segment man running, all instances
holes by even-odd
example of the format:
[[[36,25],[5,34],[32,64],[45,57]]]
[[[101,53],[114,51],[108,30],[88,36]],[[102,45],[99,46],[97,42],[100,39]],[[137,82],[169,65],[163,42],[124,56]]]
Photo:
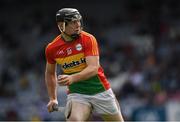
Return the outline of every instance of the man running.
[[[95,37],[92,35],[82,30],[82,17],[78,10],[73,8],[64,8],[59,10],[56,14],[56,21],[61,34],[59,35],[50,43],[48,45],[45,52],[47,61],[45,74],[45,78],[49,96],[50,100],[47,106],[49,112],[53,112],[53,106],[58,104],[57,97],[57,84],[68,87],[68,92],[66,110],[66,117],[67,121],[87,121],[92,112],[95,112],[99,115],[105,120],[115,121],[119,121],[124,122],[121,114],[119,105],[111,88],[109,83],[104,74],[103,69],[100,64],[99,59],[99,54],[98,45]],[[64,74],[57,76],[56,71],[56,67],[58,63],[61,67]]]

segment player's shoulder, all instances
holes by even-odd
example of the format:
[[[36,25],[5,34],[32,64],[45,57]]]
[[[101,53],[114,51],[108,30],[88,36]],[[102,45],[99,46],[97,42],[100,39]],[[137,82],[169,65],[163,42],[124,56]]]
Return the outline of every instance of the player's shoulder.
[[[89,32],[83,31],[81,33],[82,37],[89,39],[90,38],[91,39],[95,39],[94,35],[90,34]]]
[[[49,48],[50,49],[56,46],[57,45],[59,45],[57,44],[61,42],[61,36],[59,35],[57,36],[48,44],[46,48]]]

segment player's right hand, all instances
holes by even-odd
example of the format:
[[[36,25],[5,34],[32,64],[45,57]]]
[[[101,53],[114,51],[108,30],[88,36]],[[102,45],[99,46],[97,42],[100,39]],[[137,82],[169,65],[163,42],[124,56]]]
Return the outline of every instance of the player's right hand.
[[[56,100],[50,100],[48,104],[47,105],[48,112],[53,112],[54,110],[53,111],[53,106],[58,104],[58,101]]]

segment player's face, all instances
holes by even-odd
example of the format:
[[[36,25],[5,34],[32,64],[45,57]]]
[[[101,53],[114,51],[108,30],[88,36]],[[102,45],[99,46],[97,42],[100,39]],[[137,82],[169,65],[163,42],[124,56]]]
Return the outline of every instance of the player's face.
[[[81,30],[81,24],[80,20],[76,20],[72,21],[68,22],[68,23],[65,28],[65,33],[67,33],[69,35],[76,34],[80,34]]]

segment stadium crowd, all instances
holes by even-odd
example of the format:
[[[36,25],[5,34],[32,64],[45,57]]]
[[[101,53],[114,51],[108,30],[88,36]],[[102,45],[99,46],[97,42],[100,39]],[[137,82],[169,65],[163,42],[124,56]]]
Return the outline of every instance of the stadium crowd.
[[[83,0],[73,1],[60,1],[56,0],[52,2],[50,1],[27,1],[28,4],[21,0],[2,0],[0,3],[0,13],[1,17],[0,22],[0,101],[0,120],[37,120],[41,121],[50,120],[64,120],[64,115],[57,112],[48,113],[46,107],[48,101],[48,97],[44,79],[45,61],[45,57],[44,50],[46,46],[59,32],[55,22],[55,12],[62,7],[75,7],[82,13],[84,22],[84,29],[95,35],[99,43],[101,56],[100,60],[102,65],[121,106],[122,112],[125,120],[134,121],[146,121],[150,120],[161,121],[180,120],[180,43],[180,1],[176,0],[159,0],[155,1],[147,0],[134,0],[136,1],[127,0],[107,1],[95,1],[92,5],[90,0],[84,2]],[[66,92],[64,87],[59,87],[58,92],[60,97],[58,97],[60,105],[64,105],[66,101]],[[101,5],[101,10],[98,9]]]

